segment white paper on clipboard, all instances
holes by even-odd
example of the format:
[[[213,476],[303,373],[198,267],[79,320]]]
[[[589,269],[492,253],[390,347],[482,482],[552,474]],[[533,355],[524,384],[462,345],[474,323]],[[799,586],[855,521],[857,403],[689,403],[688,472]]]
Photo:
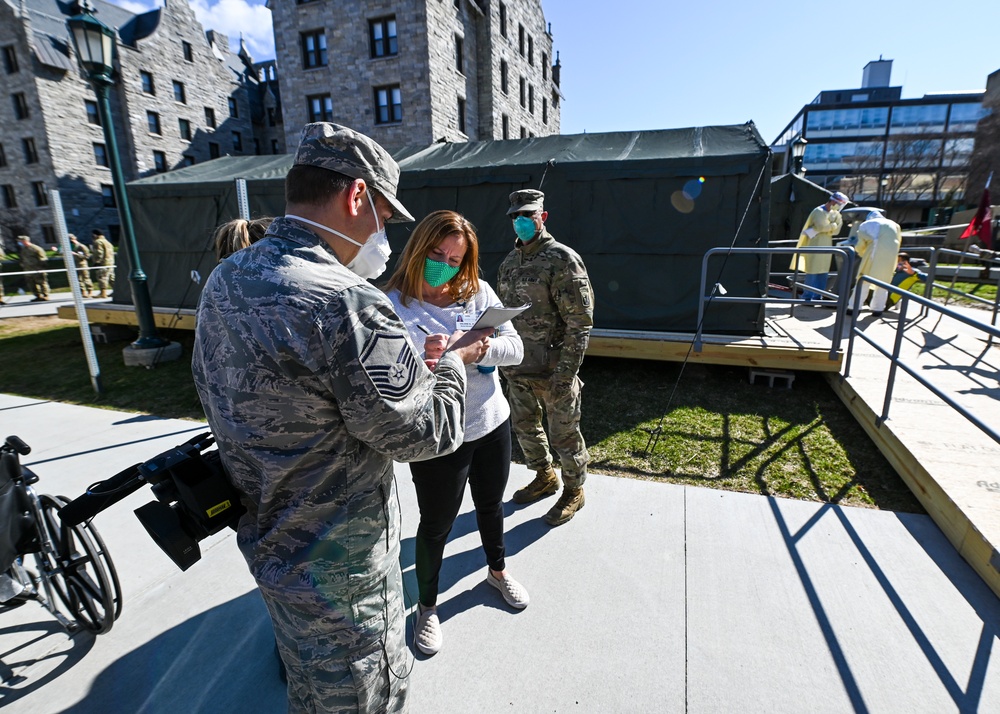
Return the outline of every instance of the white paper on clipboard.
[[[519,307],[491,307],[484,311],[477,321],[470,329],[473,330],[489,328],[496,328],[520,314],[532,306],[530,302]]]

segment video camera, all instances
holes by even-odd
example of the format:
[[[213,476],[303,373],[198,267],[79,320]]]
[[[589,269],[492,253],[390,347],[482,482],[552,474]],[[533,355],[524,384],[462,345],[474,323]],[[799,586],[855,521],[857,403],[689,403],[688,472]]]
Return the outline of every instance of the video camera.
[[[217,450],[205,451],[215,443],[211,433],[205,432],[144,462],[125,469],[109,479],[92,484],[83,495],[73,500],[59,511],[59,516],[65,525],[73,526],[89,519],[149,483],[157,500],[134,510],[135,514],[153,540],[183,572],[201,558],[198,542],[228,526],[235,529],[239,519],[245,512],[238,493],[227,478]]]

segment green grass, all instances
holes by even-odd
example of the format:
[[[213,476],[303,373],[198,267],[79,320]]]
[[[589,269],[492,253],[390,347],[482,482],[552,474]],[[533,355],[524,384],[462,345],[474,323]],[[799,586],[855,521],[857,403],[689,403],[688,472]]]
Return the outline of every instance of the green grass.
[[[592,472],[816,501],[920,513],[923,509],[819,374],[797,373],[792,390],[748,384],[746,368],[693,365],[685,367],[672,402],[667,405],[680,371],[680,364],[588,357],[581,371],[584,387],[582,428],[591,454]],[[186,419],[204,419],[189,370],[193,333],[182,330],[167,334],[185,347],[183,359],[148,369],[124,367],[121,351],[127,342],[96,346],[105,390],[101,396],[93,393],[76,323],[52,318],[0,319],[0,391],[43,399]],[[663,429],[656,447],[647,453],[651,430],[661,423]],[[522,458],[515,444],[515,458]]]

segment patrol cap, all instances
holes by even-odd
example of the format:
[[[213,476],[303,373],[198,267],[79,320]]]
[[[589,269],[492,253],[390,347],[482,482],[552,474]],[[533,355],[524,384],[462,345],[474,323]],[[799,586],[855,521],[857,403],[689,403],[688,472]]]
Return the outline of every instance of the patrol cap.
[[[414,221],[413,217],[403,206],[396,197],[400,173],[399,166],[386,150],[370,138],[350,128],[327,122],[315,122],[304,126],[299,147],[294,160],[294,165],[311,165],[339,173],[349,177],[363,179],[387,199],[392,206],[393,214],[387,222],[401,222]]]
[[[25,240],[30,242],[30,236],[21,234],[23,235],[18,235],[15,240]]]
[[[543,205],[544,197],[544,193],[538,190],[528,189],[525,189],[513,192],[509,196],[511,206],[507,212],[507,216],[518,212],[525,212],[544,211]]]

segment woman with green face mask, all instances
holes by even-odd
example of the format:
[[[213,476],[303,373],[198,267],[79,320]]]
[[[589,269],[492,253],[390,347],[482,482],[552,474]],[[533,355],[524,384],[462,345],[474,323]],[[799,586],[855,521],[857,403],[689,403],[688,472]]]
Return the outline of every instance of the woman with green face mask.
[[[510,322],[500,325],[480,363],[467,366],[467,378],[464,444],[452,454],[410,465],[420,512],[415,548],[415,567],[419,590],[418,618],[414,631],[415,645],[425,654],[432,655],[441,648],[442,636],[437,610],[439,578],[445,544],[460,509],[467,482],[470,488],[488,569],[486,579],[512,608],[523,609],[529,602],[528,593],[506,572],[503,518],[503,498],[509,474],[511,443],[508,403],[501,390],[497,371],[493,367],[519,364],[523,356],[522,342]],[[478,240],[473,225],[454,211],[434,211],[416,226],[385,289],[417,348],[423,345],[426,365],[433,370],[444,351],[449,337],[456,329],[468,329],[487,308],[502,305],[494,290],[478,276]]]

